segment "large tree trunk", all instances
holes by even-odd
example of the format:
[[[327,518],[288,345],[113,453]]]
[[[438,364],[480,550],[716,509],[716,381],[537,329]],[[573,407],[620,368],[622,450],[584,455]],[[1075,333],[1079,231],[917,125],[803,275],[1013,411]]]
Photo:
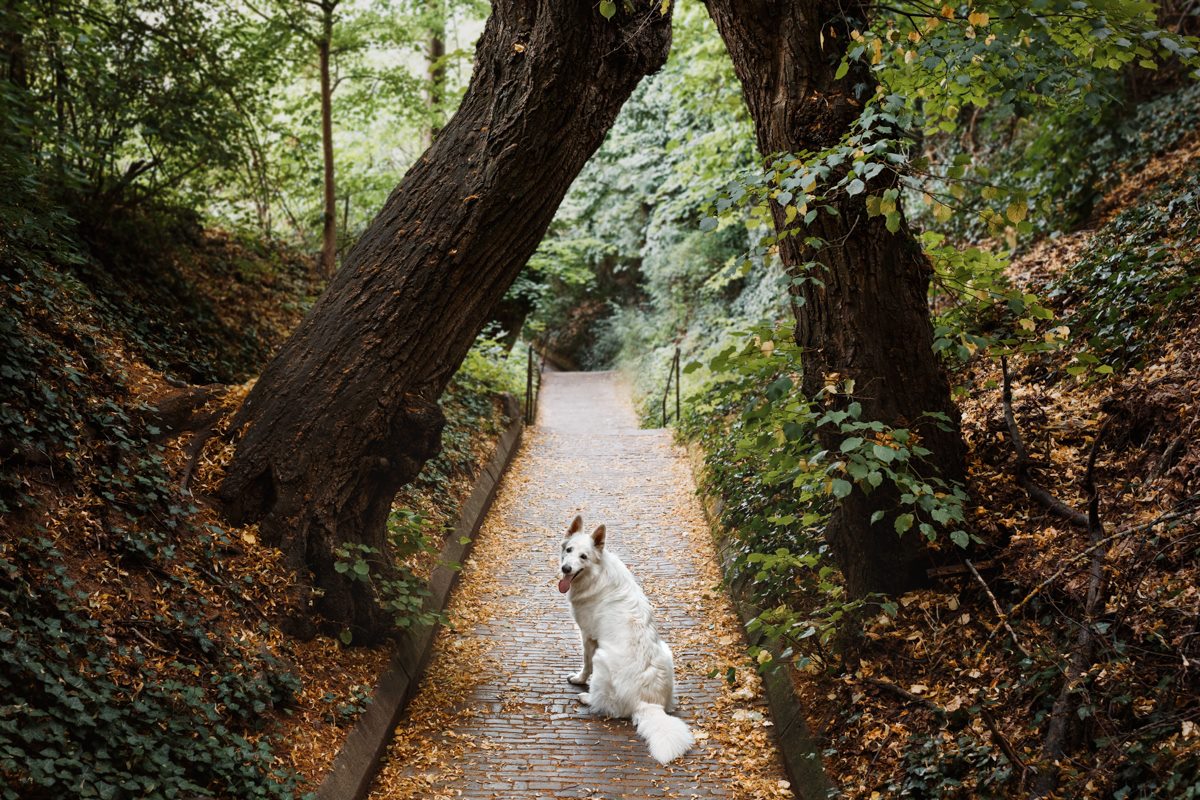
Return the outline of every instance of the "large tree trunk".
[[[944,479],[963,478],[963,449],[948,385],[933,352],[927,297],[930,266],[904,223],[896,234],[887,231],[883,217],[867,218],[864,194],[835,201],[839,216],[821,214],[808,232],[832,244],[815,252],[804,245],[802,237],[786,237],[779,245],[780,259],[792,271],[815,259],[826,267],[815,274],[825,285],[805,281],[793,291],[797,343],[803,348],[804,391],[813,397],[833,374],[855,381],[854,397],[838,396],[839,403],[861,402],[864,418],[919,431],[923,445],[934,452],[927,462]],[[820,151],[838,143],[875,89],[871,72],[858,64],[840,81],[833,78],[855,27],[863,28],[870,3],[829,0],[706,0],[706,5],[727,45],[756,129],[758,148],[766,158],[783,152]],[[915,530],[897,537],[892,521],[899,494],[886,485],[868,495],[857,489],[841,503],[827,530],[828,541],[853,595],[902,592],[924,583],[929,554]],[[920,416],[923,412],[942,412],[954,421],[954,431],[943,431]],[[835,448],[841,438],[827,431],[821,434],[825,445]],[[776,229],[786,228],[781,207],[774,206]],[[869,520],[876,509],[888,515],[873,526]],[[878,193],[888,186],[878,182],[869,189]]]
[[[535,249],[571,182],[598,146],[636,84],[666,61],[671,23],[655,3],[637,2],[638,12],[604,20],[593,3],[539,0],[497,0],[478,45],[473,78],[459,111],[405,177],[346,259],[330,286],[255,385],[234,421],[242,436],[220,492],[227,516],[235,522],[259,521],[264,540],[279,545],[305,585],[314,588],[314,608],[333,630],[348,626],[361,642],[386,628],[377,604],[335,572],[335,548],[342,542],[359,542],[382,550],[389,507],[398,488],[415,477],[424,462],[437,453],[444,420],[437,401],[485,320]]]
[[[331,52],[334,5],[322,5],[322,32],[318,42],[320,85],[320,103],[323,170],[323,215],[322,246],[319,262],[320,276],[329,280],[336,270],[336,210],[334,155],[332,132],[332,105]]]

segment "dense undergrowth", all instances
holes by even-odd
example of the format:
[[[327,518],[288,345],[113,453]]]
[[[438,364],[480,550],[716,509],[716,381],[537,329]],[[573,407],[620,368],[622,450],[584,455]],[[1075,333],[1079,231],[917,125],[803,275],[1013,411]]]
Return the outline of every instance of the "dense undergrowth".
[[[752,624],[774,637],[776,655],[756,653],[762,669],[790,669],[808,718],[825,742],[826,767],[849,797],[1021,797],[1033,790],[1050,720],[1068,712],[1058,797],[1200,797],[1200,739],[1196,586],[1200,578],[1200,452],[1193,435],[1200,394],[1195,355],[1200,252],[1200,144],[1195,135],[1198,84],[1179,73],[1141,77],[1137,93],[1106,77],[1100,103],[1035,112],[973,111],[967,131],[922,142],[954,209],[914,191],[904,211],[919,229],[935,270],[931,299],[937,344],[951,379],[970,453],[968,483],[952,487],[924,480],[919,439],[801,395],[788,283],[756,218],[736,217],[738,184],[719,190],[712,219],[701,226],[705,187],[756,167],[751,153],[721,143],[752,138],[743,109],[720,91],[731,81],[722,62],[708,62],[710,82],[696,87],[706,54],[694,43],[637,93],[554,225],[545,253],[572,253],[583,278],[551,288],[534,315],[551,348],[567,346],[581,363],[621,368],[634,384],[645,424],[663,425],[662,400],[676,347],[683,353],[684,413],[677,430],[703,457],[702,486],[735,555],[729,577],[750,587],[764,611]],[[848,598],[822,533],[830,511],[853,485],[897,487],[897,534],[930,538],[930,587],[899,597]],[[1031,498],[1017,483],[1017,453],[1004,415],[1002,355],[1007,365],[1014,417],[1038,482],[1074,509],[1086,509],[1089,455],[1105,536],[1102,546]],[[1104,579],[1081,675],[1064,680],[1078,654],[1090,572],[1098,562]],[[586,278],[588,268],[641,274],[616,293]],[[655,202],[618,214],[637,185],[646,185]],[[820,426],[837,427],[842,447],[829,453],[815,439]],[[711,111],[698,119],[678,97],[696,91]],[[570,300],[585,290],[594,293],[585,315]],[[648,163],[642,154],[657,145],[666,155]],[[679,25],[704,25],[684,12]],[[832,375],[825,392],[842,389]]]
[[[48,247],[6,236],[0,292],[0,689],[0,790],[5,798],[296,797],[321,776],[387,655],[383,650],[339,654],[336,641],[292,641],[278,631],[282,600],[292,579],[278,552],[259,541],[256,529],[225,526],[208,500],[230,450],[218,434],[202,442],[172,428],[163,403],[208,383],[207,410],[231,409],[249,385],[227,386],[255,375],[314,298],[309,261],[281,244],[205,229],[178,212],[162,209],[76,227],[66,218]],[[473,353],[442,402],[448,419],[443,450],[400,500],[391,528],[400,559],[435,548],[506,419],[497,393],[514,390],[524,370],[486,339]],[[398,626],[422,618],[423,567],[402,560],[390,584]]]
[[[734,572],[747,574],[766,610],[755,624],[777,637],[801,678],[801,692],[821,730],[828,731],[827,761],[851,794],[908,797],[1009,797],[1028,791],[1075,639],[1091,552],[1085,535],[1041,508],[1014,484],[1014,452],[1001,411],[1001,370],[985,348],[1011,353],[1016,389],[1015,413],[1044,470],[1041,478],[1076,508],[1085,508],[1084,466],[1106,418],[1096,471],[1105,530],[1115,537],[1104,546],[1105,603],[1090,632],[1100,643],[1071,699],[1070,741],[1075,755],[1064,763],[1062,796],[1193,797],[1200,789],[1200,750],[1195,733],[1197,686],[1194,608],[1200,540],[1196,521],[1200,453],[1186,433],[1194,425],[1197,387],[1189,351],[1195,346],[1200,162],[1172,124],[1161,128],[1164,107],[1191,113],[1178,97],[1162,101],[1113,166],[1135,187],[1111,182],[1108,191],[1126,194],[1091,231],[1052,238],[1005,270],[1005,283],[1044,299],[1052,318],[1036,321],[1036,335],[1068,328],[1070,336],[1051,347],[1022,349],[997,331],[994,311],[944,316],[942,323],[979,349],[947,351],[972,453],[969,504],[955,520],[978,541],[971,554],[985,577],[952,570],[928,591],[867,603],[846,600],[820,531],[836,490],[773,469],[782,456],[820,476],[847,454],[818,453],[812,423],[797,428],[796,413],[808,400],[779,391],[779,382],[799,369],[783,330],[760,329],[736,362],[708,361],[681,429],[705,449],[705,491],[722,499],[721,521],[740,549]],[[1143,147],[1169,159],[1168,176],[1138,174],[1160,163],[1143,157]],[[961,565],[956,549],[941,541],[935,549]],[[1156,148],[1157,131],[1169,141]]]

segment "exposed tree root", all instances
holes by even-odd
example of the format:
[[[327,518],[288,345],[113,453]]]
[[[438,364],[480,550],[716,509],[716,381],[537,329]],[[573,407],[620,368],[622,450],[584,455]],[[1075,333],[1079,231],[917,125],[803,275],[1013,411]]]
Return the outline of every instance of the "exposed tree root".
[[[1090,450],[1084,481],[1084,487],[1088,497],[1088,514],[1089,546],[1092,550],[1087,594],[1083,617],[1060,692],[1052,708],[1041,757],[1042,767],[1038,772],[1031,797],[1042,798],[1052,794],[1057,788],[1060,777],[1059,761],[1065,756],[1065,746],[1073,695],[1084,678],[1092,659],[1095,641],[1093,629],[1097,610],[1102,607],[1106,550],[1098,545],[1105,539],[1103,525],[1099,515],[1099,498],[1094,478],[1096,457],[1101,443],[1114,417],[1110,415],[1098,431]]]
[[[1081,528],[1088,528],[1088,516],[1069,506],[1042,487],[1031,477],[1030,470],[1032,463],[1016,422],[1012,404],[1011,380],[1006,357],[1001,357],[1003,385],[1003,406],[1005,419],[1017,458],[1015,473],[1016,481],[1027,493],[1031,498],[1056,515]]]

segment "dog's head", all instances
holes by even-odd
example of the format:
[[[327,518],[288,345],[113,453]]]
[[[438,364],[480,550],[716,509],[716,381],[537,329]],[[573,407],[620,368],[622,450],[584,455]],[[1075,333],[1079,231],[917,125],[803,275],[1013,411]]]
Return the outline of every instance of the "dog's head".
[[[561,545],[560,562],[561,577],[558,586],[560,592],[565,593],[570,589],[574,581],[587,574],[588,570],[595,568],[601,558],[605,539],[605,526],[601,525],[590,534],[584,533],[581,516],[576,516],[572,522]]]

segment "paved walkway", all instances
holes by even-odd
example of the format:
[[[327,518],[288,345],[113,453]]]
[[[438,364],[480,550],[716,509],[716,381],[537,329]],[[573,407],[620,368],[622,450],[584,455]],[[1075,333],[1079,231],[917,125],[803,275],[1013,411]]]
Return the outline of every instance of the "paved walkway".
[[[739,621],[720,588],[715,557],[684,455],[664,430],[639,430],[624,387],[614,373],[546,373],[537,427],[530,429],[478,539],[451,603],[452,630],[443,630],[422,688],[397,732],[372,798],[726,798],[791,798],[781,767],[756,673],[745,657]],[[697,736],[697,748],[666,768],[653,761],[629,721],[600,719],[576,702],[577,689],[565,677],[579,667],[579,643],[566,598],[556,590],[559,542],[572,516],[581,513],[587,530],[606,523],[608,546],[625,560],[650,596],[661,630],[674,651],[680,712]]]

